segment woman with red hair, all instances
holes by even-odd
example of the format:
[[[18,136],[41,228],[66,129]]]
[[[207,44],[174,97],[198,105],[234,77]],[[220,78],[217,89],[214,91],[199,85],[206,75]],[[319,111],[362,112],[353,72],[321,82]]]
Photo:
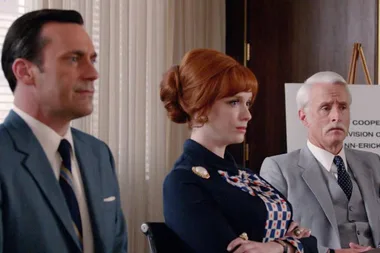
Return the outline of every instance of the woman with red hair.
[[[195,253],[217,253],[228,252],[243,253],[261,252],[265,253],[298,252],[317,252],[316,239],[310,236],[310,230],[298,226],[292,219],[292,208],[289,202],[275,189],[258,175],[247,169],[238,167],[232,156],[226,150],[227,145],[243,142],[248,122],[251,118],[250,109],[258,90],[258,84],[254,74],[232,58],[218,51],[207,49],[196,49],[187,53],[179,66],[174,66],[166,72],[161,83],[160,96],[170,119],[177,123],[187,123],[191,129],[191,138],[185,142],[183,154],[177,160],[172,171],[167,176],[164,183],[164,214],[166,223]]]

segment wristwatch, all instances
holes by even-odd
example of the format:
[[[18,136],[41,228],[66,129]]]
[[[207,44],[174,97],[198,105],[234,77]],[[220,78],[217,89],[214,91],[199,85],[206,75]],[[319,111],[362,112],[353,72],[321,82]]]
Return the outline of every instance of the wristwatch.
[[[288,246],[284,241],[280,240],[275,240],[275,242],[276,242],[283,246],[284,250],[283,249],[283,253],[288,253]]]

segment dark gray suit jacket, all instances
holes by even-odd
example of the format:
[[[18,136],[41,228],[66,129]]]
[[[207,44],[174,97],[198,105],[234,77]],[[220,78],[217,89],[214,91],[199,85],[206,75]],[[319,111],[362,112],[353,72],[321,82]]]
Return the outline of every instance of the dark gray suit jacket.
[[[304,147],[303,149],[297,150],[290,153],[271,157],[265,159],[261,168],[260,175],[280,191],[289,201],[293,206],[294,215],[293,220],[300,222],[302,226],[310,228],[313,235],[317,238],[320,252],[326,252],[327,248],[337,249],[341,248],[337,223],[332,201],[327,186],[324,182],[320,164],[312,154],[308,148]],[[345,149],[346,159],[348,164],[351,169],[362,195],[365,204],[365,208],[371,229],[374,242],[377,247],[380,247],[380,158],[377,154],[351,149]]]
[[[77,253],[82,252],[77,242],[69,211],[57,180],[42,147],[26,123],[12,110],[4,123],[0,125],[0,211],[1,215],[0,226],[0,253]],[[127,237],[126,226],[120,203],[120,197],[113,158],[107,145],[95,138],[72,128],[72,133],[77,158],[81,173],[88,206],[94,241],[95,253],[127,252]],[[115,196],[115,201],[104,202],[104,198]]]

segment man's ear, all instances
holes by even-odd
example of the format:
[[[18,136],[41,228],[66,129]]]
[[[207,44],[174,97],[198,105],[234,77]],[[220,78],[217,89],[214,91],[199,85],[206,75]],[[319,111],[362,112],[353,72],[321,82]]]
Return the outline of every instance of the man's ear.
[[[21,58],[17,58],[13,63],[12,66],[12,70],[17,80],[27,85],[34,85],[34,75],[33,68],[35,68],[35,65],[29,61],[25,59]]]
[[[301,109],[298,112],[298,114],[299,118],[305,127],[308,127],[309,125],[309,124],[305,110],[305,108]]]

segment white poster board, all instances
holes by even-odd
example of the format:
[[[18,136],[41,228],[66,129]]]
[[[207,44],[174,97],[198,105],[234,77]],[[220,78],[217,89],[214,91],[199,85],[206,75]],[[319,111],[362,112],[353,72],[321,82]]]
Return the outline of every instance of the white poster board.
[[[345,147],[374,152],[380,155],[380,85],[348,85],[352,96],[351,113],[351,119],[349,133],[345,140]],[[287,144],[287,151],[290,152],[294,150],[302,148],[306,145],[307,137],[307,130],[299,120],[296,102],[296,93],[302,84],[292,83],[285,83],[285,90],[286,114]]]

